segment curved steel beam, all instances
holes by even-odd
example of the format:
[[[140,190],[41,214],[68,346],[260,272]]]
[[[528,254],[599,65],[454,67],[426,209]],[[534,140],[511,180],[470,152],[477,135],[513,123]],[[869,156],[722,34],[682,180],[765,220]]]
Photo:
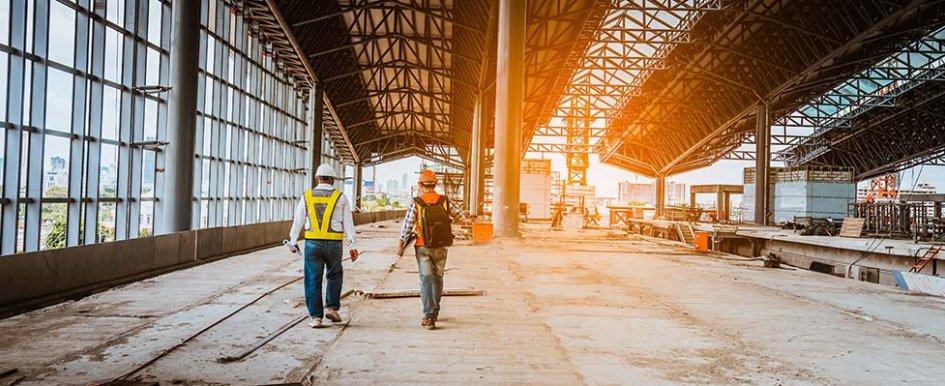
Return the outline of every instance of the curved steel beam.
[[[291,29],[275,2],[275,0],[266,0],[267,5],[293,47],[305,68],[313,83],[318,83],[318,78],[308,59]],[[336,124],[353,159],[355,164],[360,164],[361,160],[360,156],[355,149],[346,129],[338,116],[332,103],[326,94],[323,100],[327,108]]]

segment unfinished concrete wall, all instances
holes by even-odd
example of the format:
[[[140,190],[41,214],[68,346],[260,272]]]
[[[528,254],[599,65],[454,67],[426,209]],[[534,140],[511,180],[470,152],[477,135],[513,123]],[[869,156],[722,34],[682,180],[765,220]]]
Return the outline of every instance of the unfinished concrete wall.
[[[753,222],[755,210],[755,169],[751,167],[743,169],[743,184],[742,217],[747,222]],[[775,192],[774,185],[777,180],[777,174],[783,169],[772,167],[769,172],[769,210],[775,205]],[[771,212],[769,211],[769,222]]]
[[[777,174],[774,191],[774,219],[776,223],[791,222],[797,217],[831,218],[840,219],[845,217],[848,204],[854,202],[856,193],[856,185],[853,181],[853,172],[848,170],[825,170],[821,168],[805,168],[803,169],[782,171]]]
[[[866,269],[878,269],[878,283],[895,286],[896,283],[892,275],[892,270],[908,271],[914,262],[912,257],[899,255],[892,255],[880,252],[865,253],[858,251],[788,241],[755,239],[765,250],[775,254],[784,262],[790,265],[807,269],[813,261],[834,266],[834,275],[860,278],[860,271]],[[928,267],[928,271],[932,272],[932,267]]]
[[[82,297],[107,288],[247,252],[277,245],[288,236],[291,220],[229,227],[208,228],[156,236],[4,256],[0,258],[0,317],[6,316],[65,300]],[[354,213],[355,224],[402,219],[405,215],[405,210],[394,211]]]
[[[521,203],[528,203],[528,212],[527,214],[529,219],[551,219],[551,213],[550,209],[551,201],[551,163],[549,159],[523,159],[521,166],[521,172],[520,197]]]
[[[523,202],[528,204],[528,212],[527,214],[529,219],[547,219],[551,218],[550,204],[551,200],[551,175],[529,174],[523,174],[521,177],[521,197]]]

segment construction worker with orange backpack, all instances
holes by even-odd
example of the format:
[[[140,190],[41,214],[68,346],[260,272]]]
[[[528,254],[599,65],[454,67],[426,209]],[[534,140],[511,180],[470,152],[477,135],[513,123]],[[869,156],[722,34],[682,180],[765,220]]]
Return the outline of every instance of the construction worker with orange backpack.
[[[418,182],[421,194],[415,198],[406,215],[398,246],[398,256],[402,256],[409,241],[415,236],[415,249],[420,281],[420,290],[424,316],[420,326],[433,331],[439,314],[447,254],[447,248],[453,244],[452,223],[451,217],[462,218],[459,210],[451,205],[447,197],[436,192],[437,177],[435,173],[429,170],[425,170],[420,173]]]

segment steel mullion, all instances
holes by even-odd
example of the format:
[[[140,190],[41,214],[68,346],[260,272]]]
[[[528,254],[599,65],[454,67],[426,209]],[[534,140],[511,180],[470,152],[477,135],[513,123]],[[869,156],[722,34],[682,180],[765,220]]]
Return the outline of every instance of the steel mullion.
[[[210,130],[210,146],[209,163],[209,176],[203,176],[209,179],[207,198],[207,208],[206,213],[201,213],[201,217],[207,219],[207,227],[218,227],[222,221],[220,194],[223,177],[221,163],[223,138],[225,131],[224,112],[227,107],[227,94],[229,87],[223,84],[223,80],[227,78],[228,58],[229,49],[224,44],[228,43],[229,21],[227,4],[219,4],[215,15],[218,39],[216,39],[213,68],[208,70],[220,79],[212,79],[213,91],[213,97],[210,114],[213,119],[210,120],[210,128],[204,126],[204,130]]]
[[[225,156],[225,147],[227,135],[226,127],[233,127],[228,123],[214,121],[216,138],[212,138],[211,151],[214,155],[215,159],[211,161],[211,200],[209,206],[213,208],[208,213],[208,226],[222,226],[225,208],[223,197],[225,193],[223,189],[225,184],[225,170],[226,164],[223,160]],[[222,82],[215,82],[215,87],[219,88],[219,96],[215,92],[215,97],[220,103],[215,105],[213,115],[222,121],[227,119],[227,114],[231,108],[229,95],[232,88]],[[228,81],[229,69],[230,48],[222,44],[217,45],[220,60],[215,63],[218,67],[220,76]],[[222,25],[225,36],[223,42],[230,43],[229,38],[231,27],[231,21],[230,12],[222,14]]]
[[[131,157],[129,164],[130,170],[126,175],[130,177],[127,203],[128,217],[125,224],[127,238],[139,237],[141,210],[141,194],[143,174],[143,162],[144,150],[140,147],[128,145]],[[135,58],[136,64],[135,85],[147,84],[147,75],[148,29],[150,21],[150,6],[141,6],[139,11],[138,30],[135,36]],[[147,98],[142,94],[135,91],[132,95],[133,126],[132,137],[134,142],[144,140],[145,122],[144,117]],[[165,17],[162,10],[162,16],[159,21]]]
[[[16,252],[19,205],[17,205],[21,181],[20,170],[20,163],[24,161],[21,152],[21,144],[23,132],[23,105],[25,81],[25,59],[18,55],[10,55],[8,67],[7,98],[7,122],[14,126],[10,128],[4,128],[3,132],[5,136],[4,162],[2,199],[5,203],[0,204],[6,206],[11,206],[3,209],[0,224],[3,228],[0,244],[0,254],[9,255]],[[10,46],[20,51],[25,51],[26,39],[26,2],[14,1],[11,3],[10,22]]]
[[[238,124],[234,127],[231,133],[234,137],[231,142],[231,158],[236,161],[229,162],[230,173],[229,190],[228,194],[230,198],[227,221],[227,225],[237,225],[242,223],[241,201],[238,197],[239,187],[243,182],[240,162],[243,158],[241,143],[244,139],[245,112],[243,108],[244,95],[244,70],[245,60],[243,55],[237,54],[234,59],[236,79],[233,80],[236,90],[234,111],[233,115],[234,119]],[[241,13],[237,18],[237,41],[235,46],[238,53],[245,51],[246,21]]]
[[[244,187],[244,195],[247,199],[247,209],[244,215],[246,223],[254,223],[258,221],[258,201],[252,197],[258,197],[259,188],[258,183],[259,170],[255,166],[247,165],[247,176]],[[257,102],[252,102],[249,107],[249,112],[247,139],[246,151],[244,154],[244,162],[251,164],[255,163],[258,159],[259,155],[255,150],[255,144],[260,138],[256,133],[259,128],[259,112],[261,104]],[[259,95],[259,78],[261,71],[261,66],[254,64],[250,70],[249,84],[249,88],[254,94]],[[258,35],[254,34],[253,39],[251,44],[260,45]],[[261,57],[258,52],[256,57]]]
[[[89,198],[81,205],[84,215],[81,244],[93,244],[98,242],[98,234],[99,196],[102,124],[104,83],[100,81],[92,81],[89,93],[89,101],[87,139],[83,141],[86,152],[84,168],[86,172],[84,184],[84,197]],[[101,8],[97,14],[101,16],[101,20],[95,20],[92,25],[92,50],[90,74],[98,79],[104,79],[104,62],[106,50],[106,27],[104,14],[105,10]]]
[[[151,233],[155,235],[163,233],[163,203],[165,183],[163,172],[166,166],[165,152],[161,151],[155,151],[153,200],[144,198],[141,200],[152,202],[152,228]],[[166,101],[158,104],[158,110],[156,138],[160,141],[165,141],[167,137],[168,108]],[[161,45],[170,47],[171,15],[171,4],[163,4],[164,17],[162,17],[161,38]],[[169,85],[169,55],[161,53],[160,60],[161,65],[159,76],[160,84]]]
[[[80,230],[83,190],[83,163],[87,129],[86,124],[86,109],[89,81],[83,77],[74,77],[73,89],[72,128],[76,138],[70,140],[69,171],[68,193],[69,201],[67,206],[65,246],[76,246],[80,244]],[[86,14],[77,14],[76,21],[75,67],[87,71],[90,65],[89,50],[90,24],[98,24]],[[82,0],[79,5],[87,8],[90,4],[90,0]]]
[[[29,161],[26,179],[26,207],[24,229],[24,252],[37,251],[40,247],[41,201],[43,181],[43,160],[45,140],[44,130],[46,123],[47,63],[47,59],[40,63],[34,63],[32,67],[31,95],[25,95],[24,98],[30,98],[30,125],[38,129],[28,133],[29,152],[26,156]],[[34,21],[33,44],[32,53],[45,59],[48,55],[48,38],[49,2],[54,0],[39,0],[34,3],[35,8],[33,12]]]
[[[132,150],[130,145],[135,139],[135,124],[134,89],[138,75],[139,62],[145,62],[138,57],[136,38],[141,33],[140,28],[130,31],[133,37],[123,36],[122,85],[124,89],[120,92],[119,139],[120,143],[117,149],[118,161],[118,177],[116,195],[118,201],[115,205],[114,232],[115,240],[120,240],[128,238],[129,199],[130,187]],[[125,27],[139,27],[141,11],[138,4],[126,7]]]

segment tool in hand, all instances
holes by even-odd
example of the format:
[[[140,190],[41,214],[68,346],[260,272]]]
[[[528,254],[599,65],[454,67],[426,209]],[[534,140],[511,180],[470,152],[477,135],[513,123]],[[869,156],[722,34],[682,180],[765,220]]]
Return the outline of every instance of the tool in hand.
[[[294,253],[302,257],[302,253],[300,248],[296,245],[291,243],[287,240],[284,239],[282,242],[284,246],[286,246],[290,251],[294,251]]]
[[[403,243],[403,247],[399,250],[397,251],[399,256],[402,256],[403,252],[417,239],[417,234],[414,232],[410,232],[407,237],[407,240]]]

